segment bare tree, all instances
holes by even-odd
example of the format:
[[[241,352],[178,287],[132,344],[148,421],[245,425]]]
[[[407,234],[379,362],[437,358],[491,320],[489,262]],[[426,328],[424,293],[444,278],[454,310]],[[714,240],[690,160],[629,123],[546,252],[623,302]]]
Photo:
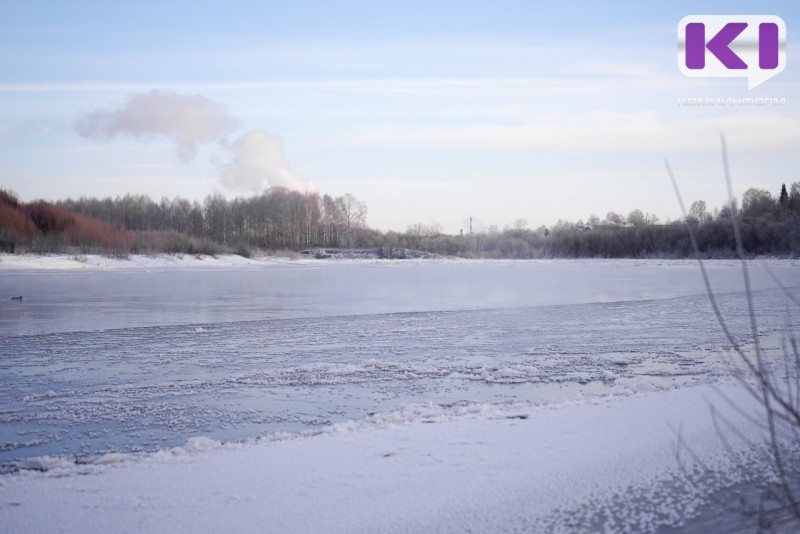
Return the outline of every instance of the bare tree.
[[[339,242],[339,228],[341,228],[343,218],[337,202],[327,194],[323,196],[321,203],[321,222],[323,229],[323,233],[322,242],[324,246],[338,246]]]
[[[647,221],[645,216],[640,209],[635,209],[628,214],[627,222],[631,224],[635,227],[641,227],[645,226]]]
[[[749,188],[744,193],[742,199],[742,214],[746,216],[757,217],[761,217],[769,215],[773,212],[776,206],[775,200],[770,192],[762,189],[754,188]]]
[[[733,196],[725,135],[721,139],[724,172],[728,188],[730,219],[735,238],[737,254],[741,264],[750,327],[753,344],[753,354],[748,353],[737,340],[722,314],[702,259],[695,231],[691,223],[686,225],[704,282],[710,303],[718,323],[738,359],[756,381],[753,385],[744,375],[735,375],[744,389],[759,402],[764,414],[763,426],[766,444],[777,479],[777,487],[765,487],[763,496],[777,501],[796,521],[800,521],[800,501],[796,492],[800,483],[800,473],[789,459],[800,438],[800,355],[797,337],[787,330],[784,347],[784,376],[779,376],[765,360],[764,353],[761,346],[748,268],[743,247],[736,203]],[[745,193],[743,204],[752,208],[755,204],[771,197],[768,192],[751,189]],[[670,164],[666,161],[666,167],[685,219],[689,218]],[[790,301],[800,308],[800,301],[772,273],[768,271]]]
[[[528,223],[527,219],[522,218],[518,218],[513,222],[512,227],[514,230],[518,231],[522,231],[527,229],[528,227]]]
[[[625,220],[623,215],[611,211],[607,213],[606,218],[608,221],[618,225],[624,224]]]
[[[790,213],[800,213],[800,182],[795,182],[790,186],[788,204]]]
[[[419,223],[407,226],[406,236],[410,248],[419,249],[426,249],[428,246],[431,239],[441,234],[441,227],[437,224],[426,225]]]
[[[366,221],[367,207],[365,203],[357,199],[354,195],[347,193],[343,197],[339,197],[335,200],[340,211],[344,231],[350,234],[358,230],[363,229],[366,225]]]
[[[697,200],[692,203],[688,212],[687,219],[695,222],[699,224],[706,222],[707,213],[706,209],[706,205],[705,201],[701,200]]]

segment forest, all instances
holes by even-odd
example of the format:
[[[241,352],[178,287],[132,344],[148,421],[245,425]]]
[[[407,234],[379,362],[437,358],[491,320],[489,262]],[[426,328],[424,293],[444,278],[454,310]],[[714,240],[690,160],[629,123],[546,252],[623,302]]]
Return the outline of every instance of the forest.
[[[637,209],[626,216],[610,211],[603,220],[593,214],[585,221],[570,222],[561,220],[549,227],[529,228],[523,218],[504,228],[492,227],[476,233],[443,234],[437,226],[410,224],[404,232],[381,232],[367,226],[367,205],[350,193],[339,197],[293,191],[276,186],[255,197],[229,199],[217,194],[207,196],[202,203],[181,198],[154,200],[146,195],[128,195],[109,198],[82,197],[51,202],[40,200],[24,203],[12,192],[0,189],[0,251],[14,253],[98,253],[121,257],[131,254],[155,254],[159,253],[209,255],[231,253],[246,256],[290,251],[324,257],[334,249],[365,249],[378,258],[404,258],[418,251],[436,255],[477,258],[681,258],[693,256],[686,224],[694,228],[702,254],[711,259],[736,257],[731,217],[739,216],[745,252],[752,256],[800,257],[800,181],[787,188],[783,184],[776,195],[757,187],[746,190],[740,202],[734,200],[718,209],[708,210],[704,201],[694,201],[685,220],[662,223]]]

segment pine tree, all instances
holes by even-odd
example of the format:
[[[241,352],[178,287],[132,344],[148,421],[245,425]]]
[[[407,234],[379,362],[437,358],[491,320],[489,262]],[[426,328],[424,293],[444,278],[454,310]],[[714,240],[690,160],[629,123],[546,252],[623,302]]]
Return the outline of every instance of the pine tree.
[[[779,203],[782,207],[783,206],[787,205],[789,198],[786,188],[785,184],[782,184],[782,185],[779,198]]]

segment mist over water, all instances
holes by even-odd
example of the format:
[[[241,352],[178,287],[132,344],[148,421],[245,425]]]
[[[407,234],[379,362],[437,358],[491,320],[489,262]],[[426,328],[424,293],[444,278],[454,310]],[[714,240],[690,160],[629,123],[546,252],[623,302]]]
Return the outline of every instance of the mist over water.
[[[162,270],[119,272],[0,271],[2,295],[25,295],[23,304],[0,300],[0,335],[22,335],[149,326],[408,312],[488,309],[658,299],[706,293],[695,261],[572,260],[536,261],[490,261],[396,262],[277,262],[259,266],[232,269]],[[707,264],[715,289],[721,292],[742,291],[741,267],[737,261],[720,261]],[[782,262],[771,267],[778,277],[787,285],[797,284],[800,270],[791,262]],[[750,269],[754,289],[776,287],[764,269],[754,263]]]
[[[704,381],[726,370],[721,356],[725,343],[711,314],[696,265],[690,262],[484,262],[372,263],[302,263],[222,270],[60,273],[46,272],[2,272],[2,290],[26,295],[24,302],[1,302],[0,329],[0,461],[7,463],[36,455],[90,456],[105,452],[149,450],[183,444],[189,437],[202,435],[225,441],[247,439],[279,431],[304,431],[429,403],[437,409],[481,403],[550,402],[586,395],[618,393]],[[749,343],[739,269],[735,261],[708,264],[724,310],[743,343]],[[752,271],[761,328],[766,335],[779,334],[785,325],[785,298],[761,268]],[[789,261],[771,266],[785,285],[800,288],[798,269]]]

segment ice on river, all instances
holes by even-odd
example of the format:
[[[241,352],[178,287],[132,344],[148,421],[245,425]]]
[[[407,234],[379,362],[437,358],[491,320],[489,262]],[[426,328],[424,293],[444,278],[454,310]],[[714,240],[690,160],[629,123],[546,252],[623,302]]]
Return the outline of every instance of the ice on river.
[[[0,269],[2,288],[25,286],[25,301],[0,303],[0,462],[0,518],[39,532],[58,525],[79,501],[101,511],[89,530],[104,531],[104,518],[127,517],[129,531],[213,531],[222,524],[202,513],[189,520],[196,508],[215,512],[235,530],[246,530],[267,519],[280,531],[339,530],[525,530],[566,526],[567,516],[591,525],[652,529],[690,515],[708,493],[736,478],[738,461],[723,455],[706,407],[712,383],[747,405],[731,382],[730,355],[692,262],[303,262],[281,266],[253,264],[240,268],[88,271],[68,274],[32,269]],[[798,318],[787,314],[787,298],[758,264],[751,265],[760,333],[770,357],[780,353],[780,337],[786,327],[798,329]],[[752,343],[736,262],[710,262],[709,267],[726,317],[741,344]],[[716,475],[696,478],[679,475],[674,455],[675,429],[682,425]],[[800,296],[797,262],[772,260],[770,267],[795,296]],[[46,522],[30,509],[38,493],[56,502]],[[52,476],[89,472],[88,482],[55,482]],[[77,513],[66,529],[86,531],[88,523]],[[662,508],[654,517],[646,514],[657,500]]]

